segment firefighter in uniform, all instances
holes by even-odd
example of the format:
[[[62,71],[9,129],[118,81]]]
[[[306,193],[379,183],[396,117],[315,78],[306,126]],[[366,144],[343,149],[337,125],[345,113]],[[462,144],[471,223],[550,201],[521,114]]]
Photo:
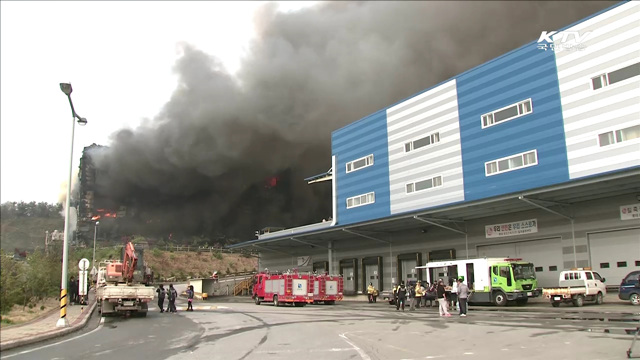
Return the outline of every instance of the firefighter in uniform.
[[[396,291],[397,297],[396,304],[396,308],[398,311],[401,307],[403,312],[404,310],[406,299],[407,289],[405,285],[403,280],[400,285],[397,289]]]

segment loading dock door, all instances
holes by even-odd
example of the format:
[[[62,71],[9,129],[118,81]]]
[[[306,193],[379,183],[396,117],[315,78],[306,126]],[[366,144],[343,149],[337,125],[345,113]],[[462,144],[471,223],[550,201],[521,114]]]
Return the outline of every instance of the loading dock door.
[[[619,285],[621,280],[631,271],[640,270],[640,229],[629,229],[625,230],[588,234],[591,267],[606,279],[606,286],[614,286]]]
[[[365,269],[366,277],[367,281],[365,285],[368,286],[371,282],[373,285],[376,289],[380,289],[380,277],[378,271],[378,265],[365,265]]]
[[[402,281],[408,282],[418,280],[418,276],[416,266],[418,266],[416,260],[400,260],[401,262],[401,269],[403,276]]]
[[[380,291],[384,290],[383,289],[382,274],[382,257],[367,257],[362,259],[362,271],[363,276],[362,291],[366,294],[369,283],[372,283],[374,287]]]
[[[343,293],[346,295],[353,295],[357,294],[358,280],[358,276],[357,259],[354,258],[350,259],[344,259],[339,261],[339,273],[343,278]]]
[[[422,262],[422,254],[417,252],[413,253],[401,254],[397,256],[398,284],[404,280],[406,284],[410,281],[415,281],[423,278],[424,270],[417,270],[415,266],[420,266],[424,265]]]
[[[532,262],[536,270],[536,274],[538,281],[538,287],[557,287],[559,274],[563,269],[563,257],[560,237],[529,240],[520,242],[490,245],[484,245],[477,248],[479,257],[498,257],[521,258],[525,261]]]
[[[347,293],[354,293],[356,292],[355,281],[356,277],[354,272],[355,270],[353,266],[346,266],[343,268],[344,284],[344,292]]]

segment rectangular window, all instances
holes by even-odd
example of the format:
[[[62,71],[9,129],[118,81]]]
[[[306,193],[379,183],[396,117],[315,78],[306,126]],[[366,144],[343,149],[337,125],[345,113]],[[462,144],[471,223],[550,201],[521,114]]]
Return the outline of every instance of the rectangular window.
[[[411,183],[406,184],[406,192],[407,194],[420,191],[429,189],[442,186],[442,176],[436,176],[436,177]]]
[[[424,147],[440,142],[439,132],[436,132],[425,137],[412,141],[408,142],[404,144],[405,152],[409,152]]]
[[[608,78],[609,86],[614,84],[633,77],[640,75],[640,63],[636,63],[626,67],[609,73]]]
[[[636,125],[626,128],[622,129],[599,134],[598,137],[599,142],[599,146],[602,147],[618,143],[635,139],[640,138],[640,125]]]
[[[490,127],[498,123],[510,120],[532,113],[532,99],[528,99],[488,113],[481,116],[481,122],[482,128]]]
[[[600,268],[602,269],[606,268],[610,268],[610,264],[608,263],[600,263]]]
[[[617,262],[617,266],[618,268],[623,267],[627,267],[627,262],[625,261],[620,261],[622,262]]]
[[[543,272],[543,267],[535,267],[535,272]]]
[[[375,202],[375,195],[374,191],[369,193],[360,195],[348,198],[347,197],[346,203],[347,201],[347,209],[351,208],[370,204]]]
[[[603,87],[608,85],[607,81],[607,77],[606,74],[602,74],[592,78],[592,84],[593,90],[596,90]]]
[[[527,152],[488,162],[485,163],[485,170],[486,176],[489,176],[497,174],[531,166],[537,165],[537,150],[533,150]]]
[[[635,261],[635,266],[640,266],[640,261],[638,260]]]
[[[607,73],[596,76],[591,78],[591,81],[593,90],[597,90],[604,87],[623,81],[636,76],[640,75],[640,63],[636,63],[626,67]]]
[[[557,266],[549,266],[549,271],[557,271]]]
[[[371,166],[374,164],[374,158],[373,154],[371,154],[366,156],[347,163],[346,164],[346,172],[348,173],[359,170],[366,167]]]

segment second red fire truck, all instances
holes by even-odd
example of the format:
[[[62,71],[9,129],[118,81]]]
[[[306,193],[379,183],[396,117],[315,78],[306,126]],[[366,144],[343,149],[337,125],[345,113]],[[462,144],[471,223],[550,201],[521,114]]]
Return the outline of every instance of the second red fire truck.
[[[326,274],[316,275],[315,278],[313,296],[313,303],[316,304],[321,302],[325,304],[332,305],[337,301],[341,301],[343,298],[343,278],[340,276]]]

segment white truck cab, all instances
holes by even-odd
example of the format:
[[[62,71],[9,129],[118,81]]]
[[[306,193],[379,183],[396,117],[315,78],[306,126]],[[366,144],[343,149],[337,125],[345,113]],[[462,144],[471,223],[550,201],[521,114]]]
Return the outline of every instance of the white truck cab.
[[[602,304],[606,292],[605,279],[601,277],[598,273],[591,270],[591,268],[574,268],[574,269],[562,271],[559,276],[559,288],[547,288],[543,289],[543,295],[548,298],[553,306],[556,307],[563,302],[572,302],[574,306],[582,306],[585,301],[593,301],[597,304]]]

